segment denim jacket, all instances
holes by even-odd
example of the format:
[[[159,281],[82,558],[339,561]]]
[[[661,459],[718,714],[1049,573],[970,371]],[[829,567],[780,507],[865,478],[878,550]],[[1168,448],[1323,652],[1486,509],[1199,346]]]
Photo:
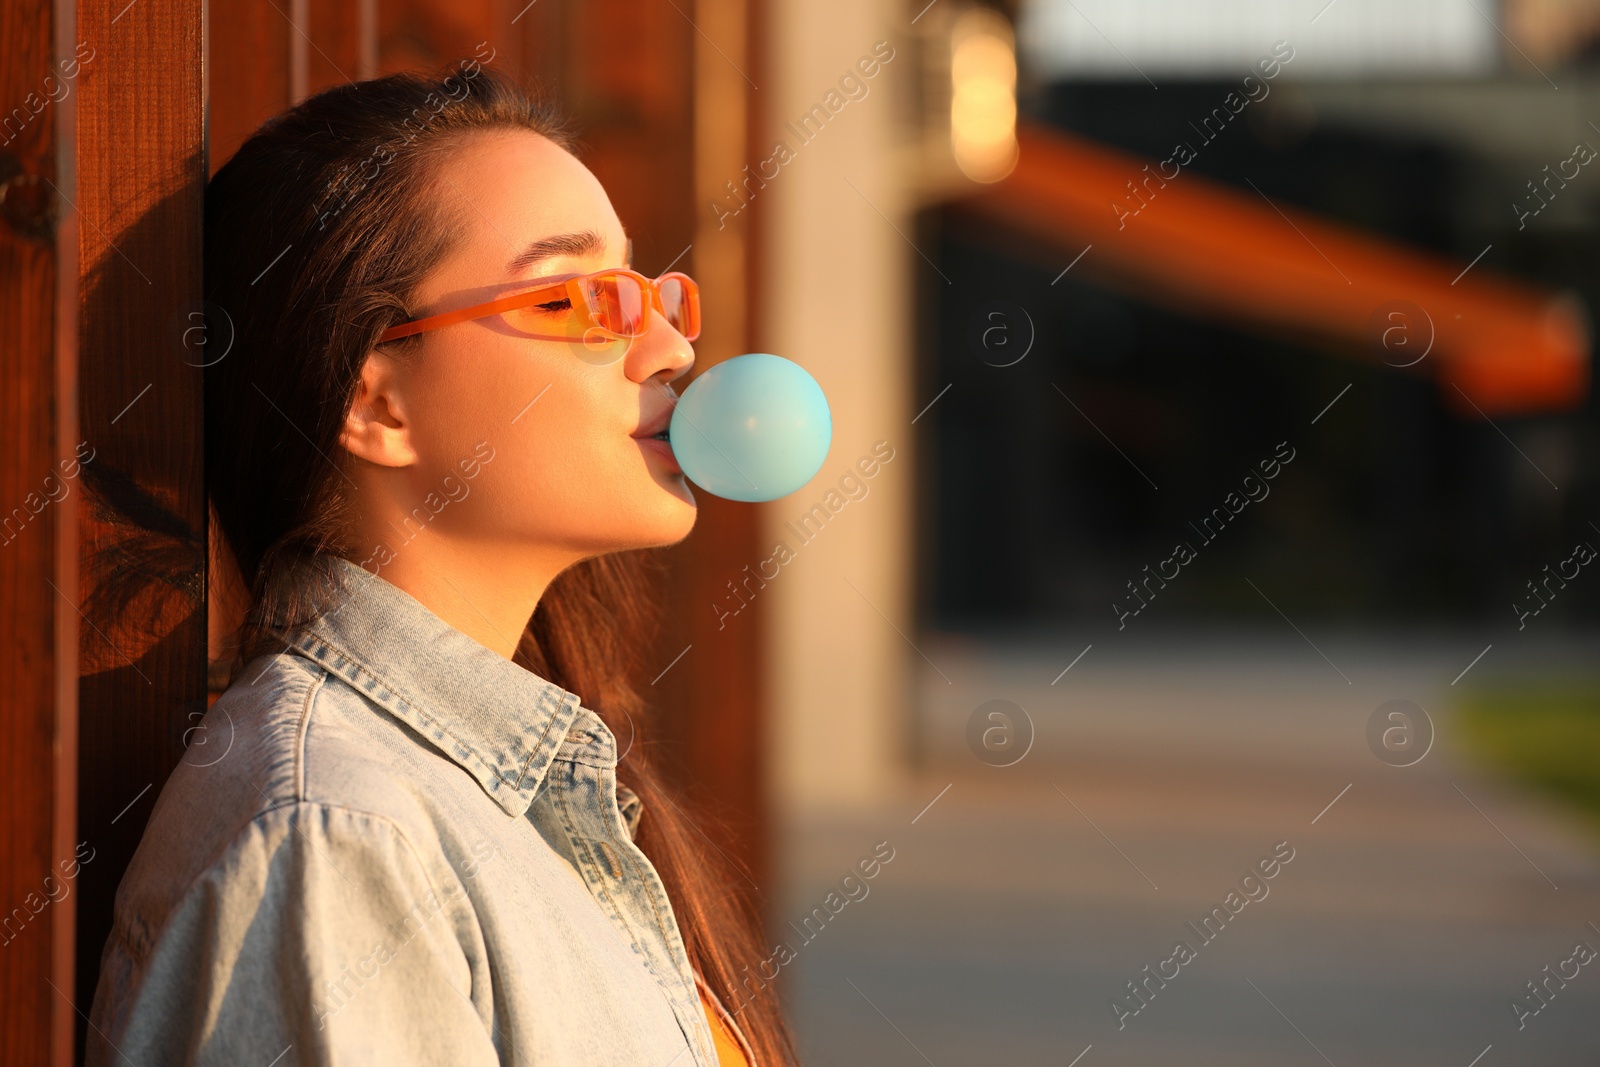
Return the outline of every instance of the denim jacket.
[[[346,560],[327,560],[347,589],[324,618],[286,635],[287,650],[254,658],[204,716],[201,737],[166,783],[119,890],[91,1014],[87,1066],[358,1064],[542,1065],[615,1064],[633,1067],[716,1067],[716,1053],[692,968],[660,878],[633,840],[639,799],[616,781],[617,743],[611,731],[572,694],[509,661],[451,626],[399,588]]]

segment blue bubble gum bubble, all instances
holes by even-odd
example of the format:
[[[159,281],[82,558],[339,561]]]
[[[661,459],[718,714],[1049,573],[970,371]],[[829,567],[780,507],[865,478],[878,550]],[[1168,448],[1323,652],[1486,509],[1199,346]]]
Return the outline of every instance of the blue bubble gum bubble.
[[[809,373],[792,361],[767,353],[751,353],[732,358],[709,368],[690,383],[679,400],[670,423],[669,438],[679,465],[694,484],[718,497],[745,502],[772,501],[803,487],[820,470],[831,444],[831,413],[821,387]]]

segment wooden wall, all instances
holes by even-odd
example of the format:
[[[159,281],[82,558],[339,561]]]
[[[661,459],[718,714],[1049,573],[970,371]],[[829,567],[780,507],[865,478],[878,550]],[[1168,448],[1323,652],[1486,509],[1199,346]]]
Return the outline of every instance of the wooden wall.
[[[185,342],[200,298],[200,217],[204,177],[201,0],[141,0],[132,6],[83,3],[78,9],[76,36],[95,52],[78,79],[76,141],[79,331],[77,410],[81,436],[95,451],[82,476],[87,491],[77,527],[83,617],[79,628],[78,737],[80,742],[77,839],[93,851],[78,879],[75,1024],[81,1049],[115,890],[163,782],[182,754],[183,735],[205,709],[204,573],[205,561],[200,359]]]
[[[0,67],[0,175],[5,197],[0,218],[0,414],[7,462],[0,464],[0,1006],[0,1063],[63,1064],[59,1051],[70,1048],[72,1010],[70,950],[75,898],[60,896],[57,859],[69,854],[74,814],[70,688],[61,684],[73,671],[70,647],[61,640],[76,619],[76,571],[67,552],[76,481],[61,464],[73,427],[62,425],[59,366],[70,365],[71,329],[57,330],[58,271],[72,262],[71,231],[50,218],[70,210],[56,190],[63,183],[55,153],[64,129],[52,36],[55,24],[51,4],[37,1],[0,6],[0,36],[6,60]]]

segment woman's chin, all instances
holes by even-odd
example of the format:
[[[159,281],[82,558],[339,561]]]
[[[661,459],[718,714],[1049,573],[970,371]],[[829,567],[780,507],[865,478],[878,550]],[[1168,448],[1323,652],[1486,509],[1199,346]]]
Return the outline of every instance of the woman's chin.
[[[671,525],[674,531],[667,543],[674,543],[687,537],[692,530],[698,516],[698,506],[691,488],[685,479],[679,478],[677,485],[672,488],[674,499],[671,505]]]
[[[678,521],[686,521],[692,527],[698,507],[693,491],[686,477],[680,473],[675,474],[657,473],[656,483],[670,499],[666,503],[665,509],[668,514],[677,516]],[[685,529],[684,536],[689,530]]]
[[[658,500],[640,525],[637,540],[644,546],[667,546],[681,541],[691,533],[698,516],[698,509],[692,490],[680,475],[661,486]]]

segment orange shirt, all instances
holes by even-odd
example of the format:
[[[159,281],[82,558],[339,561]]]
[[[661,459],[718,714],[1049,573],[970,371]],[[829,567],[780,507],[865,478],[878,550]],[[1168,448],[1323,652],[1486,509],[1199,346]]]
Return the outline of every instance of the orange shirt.
[[[704,983],[696,975],[701,1001],[714,1037],[715,1047],[720,1067],[752,1067],[752,1060],[747,1054],[742,1043],[742,1035],[738,1035],[723,1018],[721,1010]]]

